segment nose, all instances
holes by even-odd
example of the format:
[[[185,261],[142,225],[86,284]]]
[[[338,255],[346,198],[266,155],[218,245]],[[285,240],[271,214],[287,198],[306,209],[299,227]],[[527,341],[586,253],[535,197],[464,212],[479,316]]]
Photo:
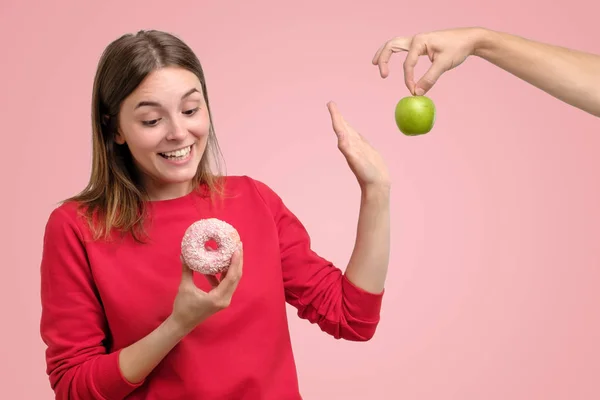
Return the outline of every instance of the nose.
[[[184,139],[187,135],[187,130],[183,121],[181,121],[176,118],[172,118],[166,138],[172,141],[179,141]]]

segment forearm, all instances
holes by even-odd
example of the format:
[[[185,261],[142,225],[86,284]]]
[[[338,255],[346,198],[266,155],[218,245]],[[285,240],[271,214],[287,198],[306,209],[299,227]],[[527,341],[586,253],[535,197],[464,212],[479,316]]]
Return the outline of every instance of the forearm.
[[[481,29],[478,42],[476,46],[475,55],[493,64],[564,102],[596,116],[600,116],[600,56],[553,45],[537,42],[505,33]]]
[[[158,327],[148,335],[131,345],[121,350],[119,358],[119,365],[123,377],[133,384],[143,381],[162,360],[179,342],[186,334],[171,318],[168,318]]]
[[[378,186],[362,189],[361,202],[354,249],[345,273],[346,277],[355,285],[368,292],[379,293],[383,291],[388,268],[390,248],[390,199],[389,186]]]

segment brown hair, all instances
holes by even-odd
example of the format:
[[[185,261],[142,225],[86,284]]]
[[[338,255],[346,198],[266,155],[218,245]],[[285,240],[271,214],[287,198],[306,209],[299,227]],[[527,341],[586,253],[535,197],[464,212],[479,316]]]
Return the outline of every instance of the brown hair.
[[[206,188],[209,194],[220,193],[220,176],[211,171],[211,161],[215,164],[219,171],[220,151],[214,130],[203,69],[194,52],[180,39],[168,33],[154,30],[122,35],[106,47],[99,61],[93,87],[92,102],[92,121],[93,145],[92,168],[89,182],[83,191],[66,201],[75,201],[80,204],[90,225],[94,239],[110,237],[113,229],[132,234],[135,240],[141,241],[146,213],[145,202],[149,199],[138,177],[127,145],[118,145],[115,141],[120,108],[122,103],[152,71],[163,67],[174,66],[185,68],[195,74],[200,80],[210,119],[210,129],[206,148],[193,181],[195,189]]]

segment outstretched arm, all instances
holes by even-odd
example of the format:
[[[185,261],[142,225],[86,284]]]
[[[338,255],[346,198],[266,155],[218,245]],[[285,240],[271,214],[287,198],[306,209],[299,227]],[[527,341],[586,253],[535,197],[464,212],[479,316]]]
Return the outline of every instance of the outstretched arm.
[[[478,44],[475,50],[475,55],[480,57],[553,96],[566,103],[600,117],[600,56],[553,45],[543,43],[504,33],[486,30],[482,30]]]
[[[410,37],[397,37],[388,41],[378,49],[372,61],[374,65],[378,65],[382,78],[389,75],[388,63],[393,53],[404,51],[408,52],[404,65],[405,82],[411,93],[419,95],[427,93],[435,84],[442,74],[460,65],[470,56],[476,56],[489,62],[560,100],[591,114],[600,117],[600,55],[593,54],[558,46],[535,41],[507,33],[481,28],[459,28],[423,33]],[[432,63],[428,71],[417,81],[414,76],[414,69],[419,57],[427,54]]]

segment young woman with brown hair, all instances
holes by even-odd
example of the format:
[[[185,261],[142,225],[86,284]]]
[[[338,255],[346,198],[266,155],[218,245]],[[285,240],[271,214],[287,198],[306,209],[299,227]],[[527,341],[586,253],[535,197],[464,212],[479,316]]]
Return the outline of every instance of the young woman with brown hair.
[[[268,185],[246,176],[226,176],[217,172],[218,147],[209,104],[207,86],[200,62],[189,47],[173,35],[155,30],[120,37],[108,46],[100,60],[94,84],[92,102],[93,156],[91,177],[87,188],[52,211],[46,227],[41,272],[41,334],[46,346],[47,371],[57,399],[111,399],[301,399],[286,317],[286,302],[298,308],[298,314],[335,338],[358,341],[370,340],[377,328],[389,256],[389,207],[390,179],[382,158],[340,115],[334,103],[328,104],[339,147],[361,188],[361,204],[354,250],[344,272],[311,250],[309,236],[302,224]],[[181,240],[190,223],[206,218],[218,218],[236,227],[244,247],[235,253],[226,275],[202,277],[180,262]]]

